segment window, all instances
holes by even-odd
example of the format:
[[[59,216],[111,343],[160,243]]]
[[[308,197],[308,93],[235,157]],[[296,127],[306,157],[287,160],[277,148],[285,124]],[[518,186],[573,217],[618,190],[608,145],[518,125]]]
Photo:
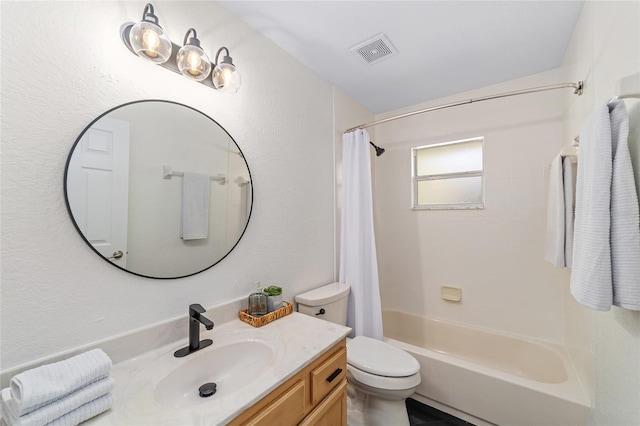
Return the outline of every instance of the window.
[[[462,140],[412,148],[412,209],[461,209],[484,208],[483,179],[483,137]]]

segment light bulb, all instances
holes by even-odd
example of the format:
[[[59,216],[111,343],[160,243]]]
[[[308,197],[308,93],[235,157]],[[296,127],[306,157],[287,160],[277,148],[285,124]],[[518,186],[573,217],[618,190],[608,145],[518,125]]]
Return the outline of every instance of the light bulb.
[[[226,63],[223,62],[214,69],[212,80],[215,88],[225,93],[236,93],[241,85],[241,78],[239,73],[232,64]]]
[[[224,84],[229,84],[226,82],[229,82],[233,71],[229,69],[224,69],[222,72],[221,79],[226,83]]]
[[[154,58],[158,56],[156,49],[160,44],[160,38],[156,31],[150,30],[148,29],[144,31],[142,38],[143,40],[143,46],[145,54],[150,57]]]
[[[200,73],[198,69],[201,65],[202,64],[201,55],[200,56],[197,52],[193,52],[193,51],[188,53],[187,57],[188,71],[191,74],[195,76],[199,74]]]

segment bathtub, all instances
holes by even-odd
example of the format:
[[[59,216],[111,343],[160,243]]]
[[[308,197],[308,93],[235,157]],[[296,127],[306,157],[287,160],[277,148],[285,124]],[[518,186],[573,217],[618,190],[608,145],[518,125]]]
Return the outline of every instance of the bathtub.
[[[385,341],[408,352],[418,360],[421,366],[422,381],[416,392],[415,399],[477,424],[551,426],[588,424],[589,412],[589,402],[566,352],[562,347],[514,337],[482,329],[423,317],[395,310],[383,309],[383,320]]]

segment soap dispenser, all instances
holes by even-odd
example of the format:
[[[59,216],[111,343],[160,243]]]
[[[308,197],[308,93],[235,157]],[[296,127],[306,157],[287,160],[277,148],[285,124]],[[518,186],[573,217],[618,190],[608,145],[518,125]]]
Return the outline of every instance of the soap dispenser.
[[[260,283],[259,280],[256,284],[256,291],[249,296],[248,303],[248,311],[249,315],[256,317],[260,317],[268,313],[267,295],[260,290]]]

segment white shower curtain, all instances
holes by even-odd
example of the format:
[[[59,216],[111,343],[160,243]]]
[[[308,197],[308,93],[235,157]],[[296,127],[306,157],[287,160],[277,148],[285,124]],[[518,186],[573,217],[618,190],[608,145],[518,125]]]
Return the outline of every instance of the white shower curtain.
[[[382,340],[383,332],[373,217],[371,174],[369,136],[366,130],[358,130],[343,135],[343,176],[341,226],[340,264],[339,281],[348,284],[351,290],[349,295],[347,325],[353,329],[352,336],[365,336]]]

